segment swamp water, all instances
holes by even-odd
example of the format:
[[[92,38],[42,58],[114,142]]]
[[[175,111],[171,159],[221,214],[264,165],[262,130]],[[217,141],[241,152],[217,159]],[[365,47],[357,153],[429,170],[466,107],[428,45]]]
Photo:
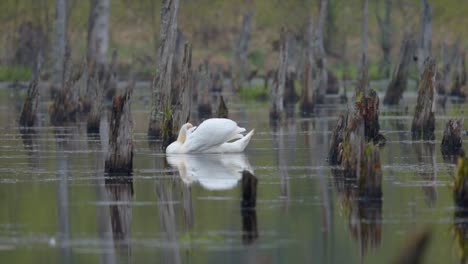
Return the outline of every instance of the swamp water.
[[[196,155],[169,159],[159,150],[151,147],[146,137],[149,105],[143,105],[148,95],[137,89],[133,104],[135,153],[133,178],[114,180],[104,178],[104,153],[99,138],[86,136],[86,124],[58,129],[41,125],[34,133],[20,134],[16,123],[21,107],[22,97],[8,89],[1,89],[0,97],[0,262],[5,263],[304,263],[388,263],[398,255],[405,241],[416,231],[427,226],[432,229],[431,241],[425,255],[426,263],[458,262],[462,254],[454,227],[454,204],[452,198],[452,180],[456,166],[444,160],[440,152],[440,143],[443,126],[449,118],[466,116],[468,105],[447,103],[446,109],[437,109],[436,142],[414,142],[409,138],[415,95],[406,96],[402,107],[394,108],[381,107],[380,124],[388,143],[380,151],[383,173],[383,199],[381,203],[362,203],[352,197],[350,183],[334,176],[326,160],[332,130],[339,115],[347,111],[345,105],[322,105],[314,117],[289,119],[273,131],[268,122],[268,105],[263,103],[240,104],[229,101],[230,117],[249,130],[255,128],[256,132],[245,153],[234,155]],[[257,179],[255,209],[242,210],[242,170],[251,172]],[[47,120],[47,103],[43,101],[41,119]]]

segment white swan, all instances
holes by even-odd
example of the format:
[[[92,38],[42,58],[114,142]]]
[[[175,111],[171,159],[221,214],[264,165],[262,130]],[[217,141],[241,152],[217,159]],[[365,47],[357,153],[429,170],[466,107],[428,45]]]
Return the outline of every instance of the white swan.
[[[241,153],[236,153],[234,154],[222,154],[224,155],[214,154],[192,155],[191,154],[179,155],[167,155],[167,160],[171,167],[178,169],[181,178],[183,182],[189,185],[197,181],[203,188],[210,190],[226,190],[234,188],[242,177],[242,172],[245,170],[253,174],[253,171],[245,155]]]
[[[201,153],[238,153],[243,151],[248,144],[255,130],[251,130],[245,137],[242,133],[246,131],[245,128],[238,127],[237,123],[229,119],[219,118],[212,118],[206,120],[196,127],[189,123],[183,125],[180,130],[177,140],[169,145],[166,149],[167,154]]]

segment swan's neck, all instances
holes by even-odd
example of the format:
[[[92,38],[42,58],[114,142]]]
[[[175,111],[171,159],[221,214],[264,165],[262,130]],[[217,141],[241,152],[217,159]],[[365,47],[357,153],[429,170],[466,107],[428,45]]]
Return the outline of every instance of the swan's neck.
[[[186,139],[186,130],[187,129],[181,128],[180,132],[179,132],[177,140],[180,144],[184,144]]]

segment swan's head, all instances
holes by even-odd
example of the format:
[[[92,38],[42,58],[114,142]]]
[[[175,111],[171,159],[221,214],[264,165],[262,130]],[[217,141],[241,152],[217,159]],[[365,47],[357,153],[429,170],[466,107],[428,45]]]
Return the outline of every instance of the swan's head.
[[[194,126],[190,123],[185,123],[181,128],[179,132],[177,140],[180,144],[184,144],[187,136],[187,131]]]

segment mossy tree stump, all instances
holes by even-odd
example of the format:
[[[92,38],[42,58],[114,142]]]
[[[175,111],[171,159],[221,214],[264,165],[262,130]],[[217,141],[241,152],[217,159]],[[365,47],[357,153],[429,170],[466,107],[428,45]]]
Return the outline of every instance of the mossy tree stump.
[[[441,151],[443,155],[459,155],[462,150],[462,139],[463,123],[463,119],[450,119],[447,123],[444,130],[441,146]]]

